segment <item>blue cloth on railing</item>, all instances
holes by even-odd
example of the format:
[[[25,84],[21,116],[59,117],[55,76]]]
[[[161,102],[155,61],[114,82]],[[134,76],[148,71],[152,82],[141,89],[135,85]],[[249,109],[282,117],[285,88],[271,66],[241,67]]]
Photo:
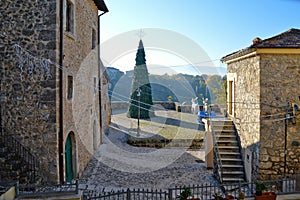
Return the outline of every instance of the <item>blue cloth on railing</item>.
[[[198,114],[197,120],[199,124],[203,124],[204,122],[201,120],[204,118],[216,118],[217,116],[214,111],[212,111],[209,113],[204,111],[200,111]]]

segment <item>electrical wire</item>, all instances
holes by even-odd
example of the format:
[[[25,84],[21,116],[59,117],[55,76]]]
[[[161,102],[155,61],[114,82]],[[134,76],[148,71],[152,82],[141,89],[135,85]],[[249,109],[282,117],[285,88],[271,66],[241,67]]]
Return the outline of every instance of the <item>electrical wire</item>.
[[[78,77],[73,71],[54,62],[49,59],[40,58],[35,56],[33,56],[31,52],[24,49],[20,46],[16,44],[12,47],[17,47],[28,54],[33,58],[36,59],[47,60],[50,64],[55,66],[57,68],[62,70],[71,75],[79,80],[80,80]],[[133,102],[139,103],[138,102],[138,100],[130,99],[130,98],[115,92],[113,94],[118,96],[114,98],[121,100],[121,102],[127,102],[131,105],[137,107],[139,107],[139,106],[132,103]],[[253,105],[258,105],[263,104],[271,107],[278,108],[282,108],[287,106],[276,106],[262,102],[242,102],[234,101],[232,102],[226,102],[228,103],[241,104],[250,105],[255,104]],[[96,90],[101,93],[101,89],[92,85],[82,81],[81,84],[89,88],[94,88],[92,89]],[[280,113],[264,115],[261,116],[262,118],[267,117],[280,116],[278,115],[284,114],[287,112],[282,112]],[[160,107],[156,106],[143,102],[140,102],[140,104],[151,107],[157,109],[164,110]],[[275,119],[267,119],[263,121],[281,121],[290,118],[279,118]],[[141,106],[140,107],[140,109],[146,110],[150,112],[154,112],[153,110],[145,108]],[[129,101],[124,101],[124,99],[128,100]],[[249,122],[250,123],[257,123],[255,122]],[[109,90],[107,91],[114,92],[110,90]],[[243,123],[247,123],[247,122],[243,122]]]

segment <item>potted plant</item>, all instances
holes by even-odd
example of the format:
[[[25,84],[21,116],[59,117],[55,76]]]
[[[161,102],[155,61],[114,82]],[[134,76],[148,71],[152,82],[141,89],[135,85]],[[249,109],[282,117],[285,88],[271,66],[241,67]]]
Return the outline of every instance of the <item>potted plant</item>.
[[[215,200],[226,200],[226,198],[224,198],[220,195],[216,193],[213,195],[214,199]]]
[[[216,193],[213,195],[214,199],[215,200],[234,200],[235,199],[233,195],[227,194],[226,193],[225,197],[223,197],[220,195]]]
[[[239,198],[237,199],[241,200],[244,200],[245,198],[245,193],[244,192],[240,192],[239,194]]]
[[[226,195],[226,200],[231,200],[235,199],[233,195],[227,194]]]
[[[275,192],[267,192],[266,189],[267,191],[267,186],[264,182],[260,181],[256,181],[255,183],[256,187],[255,200],[276,200],[277,195],[276,194]]]
[[[188,200],[186,199],[191,200],[201,200],[198,198],[193,198],[192,195],[191,189],[187,187],[184,187],[184,189],[176,198],[176,199],[181,200]]]

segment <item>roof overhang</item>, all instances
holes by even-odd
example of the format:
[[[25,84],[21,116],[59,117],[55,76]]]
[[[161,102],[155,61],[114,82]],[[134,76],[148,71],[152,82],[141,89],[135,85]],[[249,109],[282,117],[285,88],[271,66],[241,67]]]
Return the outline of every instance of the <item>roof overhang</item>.
[[[247,59],[245,58],[253,57],[257,55],[257,52],[255,51],[239,56],[233,56],[225,58],[222,58],[221,60],[223,63],[228,64],[239,61],[240,60]]]
[[[228,64],[242,60],[248,58],[256,56],[262,54],[299,54],[300,56],[300,48],[252,48],[251,52],[249,49],[248,51],[243,53],[244,54],[237,55],[239,54],[232,54],[228,56],[223,57],[221,60],[223,63]]]
[[[96,5],[98,9],[99,10],[104,12],[108,12],[109,11],[104,1],[105,0],[94,0],[94,2]]]

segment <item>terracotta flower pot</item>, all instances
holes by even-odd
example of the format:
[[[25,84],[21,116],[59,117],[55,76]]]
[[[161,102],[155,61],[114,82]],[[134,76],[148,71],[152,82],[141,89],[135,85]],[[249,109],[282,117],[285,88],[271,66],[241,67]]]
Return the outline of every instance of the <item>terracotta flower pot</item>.
[[[234,196],[227,194],[226,196],[226,200],[229,200],[234,199]]]
[[[276,194],[275,192],[263,192],[261,196],[257,196],[255,193],[255,200],[276,200],[277,195]]]

